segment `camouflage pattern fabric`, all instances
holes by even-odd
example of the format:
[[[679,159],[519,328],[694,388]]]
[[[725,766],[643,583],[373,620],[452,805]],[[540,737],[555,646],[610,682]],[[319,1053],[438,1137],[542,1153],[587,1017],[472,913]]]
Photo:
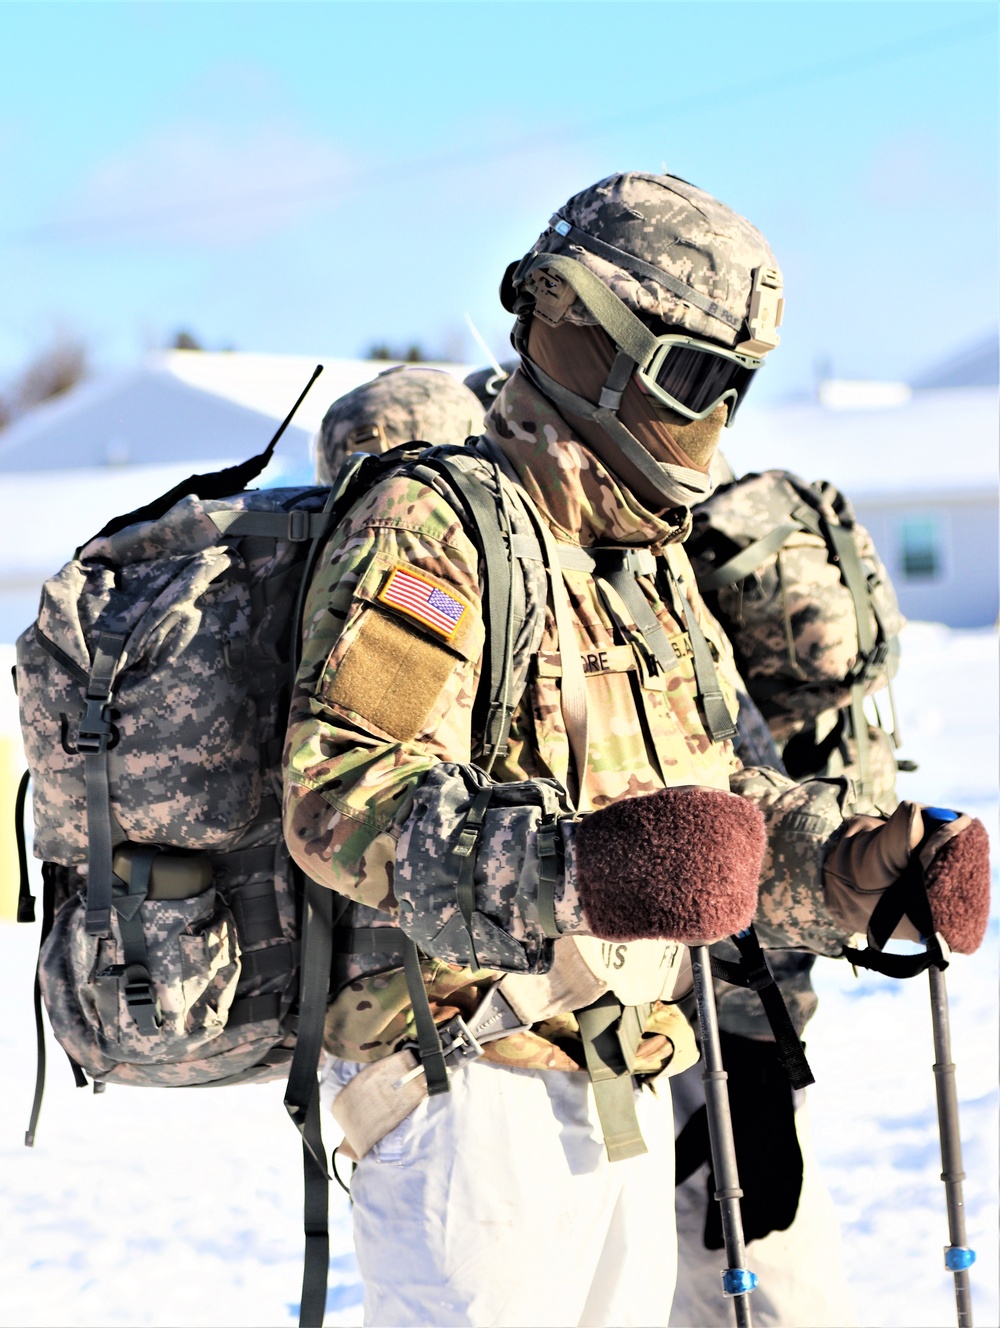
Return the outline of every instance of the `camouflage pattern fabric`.
[[[325,413],[316,447],[317,478],[320,483],[331,484],[345,458],[356,451],[378,453],[413,440],[459,445],[482,430],[483,410],[476,395],[448,372],[423,366],[403,365],[388,370],[336,400]]]
[[[673,176],[629,172],[612,175],[571,197],[552,220],[564,219],[594,239],[609,244],[674,277],[716,307],[714,313],[688,301],[648,273],[629,268],[628,261],[595,252],[549,225],[526,257],[542,253],[566,254],[588,268],[635,312],[733,347],[746,334],[742,327],[748,313],[754,270],[764,267],[779,271],[777,262],[762,235],[751,223],[703,190]],[[586,324],[596,321],[578,298],[563,316],[571,322]]]
[[[857,621],[853,599],[821,535],[799,528],[790,534],[779,551],[766,557],[751,575],[707,594],[710,605],[729,636],[749,692],[766,717],[776,739],[782,744],[822,713],[849,705],[853,676],[860,663]],[[771,471],[749,476],[718,490],[695,510],[689,553],[700,583],[736,553],[809,508],[785,472]],[[819,512],[833,523],[849,524],[878,616],[891,642],[904,626],[891,581],[866,529],[853,521],[853,512],[832,486],[825,486]],[[887,675],[895,672],[899,656],[891,649],[886,662],[865,681],[868,694],[885,686]],[[873,633],[877,624],[869,609]]]
[[[132,1084],[174,1086],[239,1078],[267,1079],[284,1074],[294,1041],[285,1027],[295,993],[296,901],[280,825],[280,755],[290,668],[291,622],[307,542],[257,536],[226,538],[227,521],[246,512],[321,511],[325,492],[298,489],[250,492],[222,500],[183,499],[162,516],[92,540],[43,589],[39,619],[17,641],[17,678],[22,730],[34,788],[35,854],[58,867],[57,914],[40,959],[40,981],[55,1035],[72,1057],[96,1078]],[[106,757],[113,844],[150,845],[208,859],[209,888],[187,899],[147,898],[138,909],[152,990],[163,1015],[156,1034],[140,1031],[121,990],[126,960],[117,911],[108,937],[89,936],[84,925],[89,842],[85,758],[76,745],[88,677],[99,634],[116,631],[125,641],[111,694],[112,741]],[[242,1015],[228,1026],[237,1003]]]
[[[478,555],[441,488],[401,473],[375,486],[332,537],[317,566],[305,610],[302,664],[293,698],[285,758],[285,832],[291,853],[312,877],[363,907],[354,925],[400,925],[433,952],[422,968],[431,1006],[442,1019],[510,965],[500,964],[502,945],[490,952],[491,969],[477,969],[439,938],[459,914],[443,862],[461,845],[470,793],[485,783],[474,763],[472,716],[483,640]],[[763,888],[760,914],[771,944],[831,950],[836,925],[822,907],[821,846],[841,819],[826,783],[801,788],[775,773],[743,772],[730,742],[711,744],[700,717],[694,673],[683,627],[652,576],[637,578],[650,607],[677,648],[678,664],[666,673],[650,666],[628,613],[610,614],[587,571],[563,572],[587,686],[590,756],[577,811],[683,783],[737,790],[761,805],[780,844]],[[542,396],[516,373],[489,412],[487,431],[557,540],[571,545],[622,544],[649,548],[664,557],[713,650],[727,704],[735,714],[738,679],[727,640],[702,603],[680,541],[689,526],[683,514],[652,515],[621,488]],[[511,749],[492,769],[492,783],[510,786],[486,813],[474,865],[474,908],[512,940],[531,964],[529,927],[515,940],[518,909],[523,923],[537,894],[538,828],[532,808],[555,814],[553,785],[568,788],[571,755],[560,702],[561,650],[551,603],[545,603],[540,641],[519,639],[514,662],[527,684],[513,719]],[[332,1007],[327,1027],[328,1051],[350,1060],[378,1060],[414,1033],[405,982],[388,945],[381,973],[352,956],[353,974]],[[392,569],[403,564],[473,611],[466,635],[449,643],[437,629],[404,621],[380,596]],[[524,1034],[490,1044],[489,1058],[516,1065],[574,1069],[575,1021],[569,1011]],[[384,667],[397,677],[396,649],[409,651],[417,635],[421,668],[406,675],[407,690],[419,698],[420,722],[403,724],[389,684],[372,685],[366,675]],[[800,831],[817,802],[814,837],[798,842],[781,827],[791,817]],[[646,1025],[669,1056],[664,1013],[659,1009]],[[517,485],[503,478],[514,526],[522,519]],[[491,473],[471,451],[465,464]],[[345,670],[354,681],[346,694],[339,680]]]

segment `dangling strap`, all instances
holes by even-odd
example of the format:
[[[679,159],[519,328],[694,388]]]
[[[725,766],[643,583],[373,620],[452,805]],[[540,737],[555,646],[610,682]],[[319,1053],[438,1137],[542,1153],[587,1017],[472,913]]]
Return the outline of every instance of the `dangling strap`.
[[[299,1012],[296,1043],[283,1103],[302,1137],[303,1161],[305,1251],[299,1328],[321,1328],[325,1311],[329,1247],[328,1224],[328,1193],[329,1175],[322,1136],[317,1070],[323,1037],[332,955],[332,939],[337,903],[344,912],[348,903],[303,874],[293,862],[290,869],[302,903],[302,958],[299,982]]]
[[[404,937],[404,970],[413,1013],[417,1038],[419,1059],[425,1074],[429,1096],[450,1092],[447,1071],[441,1039],[431,1011],[420,966],[420,953],[414,942],[408,937]]]
[[[762,1004],[775,1041],[778,1056],[793,1089],[801,1089],[813,1084],[815,1080],[805,1056],[804,1047],[793,1025],[779,987],[776,984],[752,924],[745,930],[731,937],[740,952],[741,962],[737,965],[710,955],[711,970],[714,976],[730,984],[748,988],[757,992]]]
[[[636,1114],[632,1073],[634,1046],[627,1053],[622,1039],[624,1010],[612,992],[607,992],[591,1005],[574,1013],[579,1027],[588,1072],[594,1089],[595,1103],[603,1133],[609,1161],[614,1162],[640,1155],[648,1151],[643,1139]]]
[[[102,631],[98,636],[86,690],[86,707],[79,726],[77,750],[84,755],[88,845],[88,872],[85,927],[88,936],[110,936],[114,875],[112,863],[113,840],[108,767],[108,752],[112,735],[110,699],[115,676],[126,642],[125,635]]]
[[[667,578],[691,643],[693,668],[707,734],[714,743],[735,737],[738,731],[723,695],[709,645],[699,624],[693,609],[669,566],[663,562]]]
[[[28,1128],[24,1138],[25,1146],[33,1147],[44,1093],[46,1070],[46,1052],[39,967],[41,951],[52,929],[55,915],[55,896],[57,876],[65,870],[57,864],[44,862],[42,866],[43,889],[42,896],[42,923],[39,944],[39,958],[36,962],[33,993],[33,1004],[36,1038],[36,1078]],[[87,1079],[80,1065],[67,1053],[76,1086],[84,1089],[87,1085]]]
[[[35,897],[30,893],[25,828],[24,822],[27,792],[30,780],[30,770],[25,770],[20,780],[16,797],[14,817],[19,879],[19,891],[16,917],[19,923],[33,923],[35,919]]]

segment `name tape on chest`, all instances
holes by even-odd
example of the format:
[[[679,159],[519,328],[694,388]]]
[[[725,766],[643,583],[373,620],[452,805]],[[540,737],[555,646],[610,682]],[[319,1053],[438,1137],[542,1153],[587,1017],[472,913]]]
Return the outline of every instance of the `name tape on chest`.
[[[451,640],[465,620],[470,608],[456,593],[442,587],[428,576],[413,568],[403,564],[396,564],[376,597],[378,601],[414,620],[446,640]]]

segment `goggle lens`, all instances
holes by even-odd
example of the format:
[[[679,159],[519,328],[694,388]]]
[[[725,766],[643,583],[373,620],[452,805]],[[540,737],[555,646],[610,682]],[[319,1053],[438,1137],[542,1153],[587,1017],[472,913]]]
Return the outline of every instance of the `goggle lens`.
[[[658,388],[696,414],[706,410],[729,391],[736,391],[736,401],[730,400],[729,419],[733,415],[758,369],[692,346],[676,345],[670,347],[656,366],[653,380]]]

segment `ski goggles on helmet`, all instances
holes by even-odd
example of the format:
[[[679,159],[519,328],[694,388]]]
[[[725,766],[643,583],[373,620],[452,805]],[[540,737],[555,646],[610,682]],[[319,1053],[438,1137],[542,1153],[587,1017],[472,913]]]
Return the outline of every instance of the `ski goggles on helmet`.
[[[728,349],[685,335],[669,334],[657,337],[655,349],[645,366],[637,369],[637,376],[645,389],[663,405],[691,420],[705,419],[724,401],[729,403],[727,426],[731,421],[757,370],[765,363],[762,358]]]

